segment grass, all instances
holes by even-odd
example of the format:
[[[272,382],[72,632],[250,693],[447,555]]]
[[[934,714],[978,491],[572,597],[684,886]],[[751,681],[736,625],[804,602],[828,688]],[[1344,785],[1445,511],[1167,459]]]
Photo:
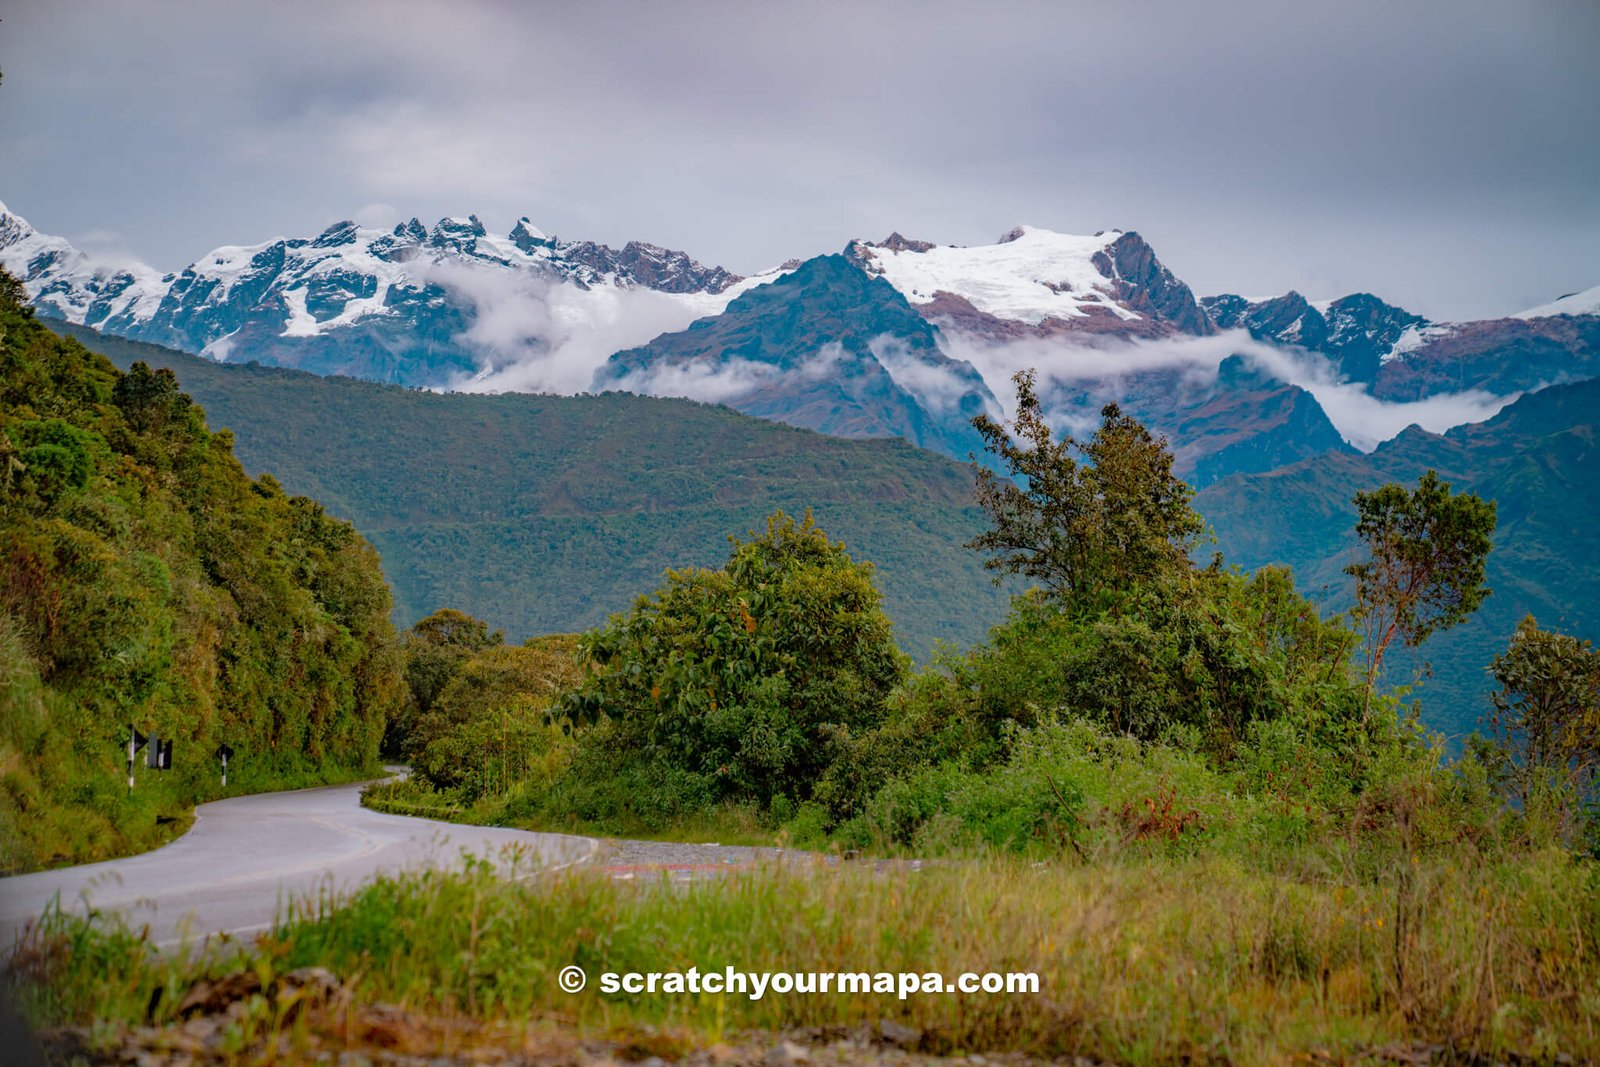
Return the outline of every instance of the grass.
[[[362,791],[362,805],[379,812],[478,825],[502,826],[542,832],[569,833],[612,838],[697,844],[706,843],[735,846],[769,846],[788,843],[783,828],[776,827],[752,805],[730,803],[681,815],[663,822],[627,817],[596,821],[557,818],[513,808],[506,796],[489,794],[466,804],[450,794],[436,792],[417,779],[380,782]]]
[[[548,880],[504,881],[482,861],[455,873],[419,870],[372,884],[345,901],[327,897],[292,904],[273,932],[236,956],[158,956],[114,918],[53,915],[23,947],[14,968],[24,1006],[37,1024],[171,1022],[177,997],[202,973],[252,968],[264,977],[315,964],[340,975],[353,1005],[396,1004],[410,1011],[517,1029],[554,1023],[581,1037],[673,1032],[689,1048],[745,1033],[895,1020],[924,1030],[929,1051],[1012,1051],[1133,1063],[1277,1063],[1306,1053],[1356,1059],[1390,1047],[1442,1045],[1462,1055],[1600,1058],[1600,884],[1595,865],[1555,849],[1501,862],[1459,850],[1395,865],[1375,877],[1276,875],[1225,857],[1133,851],[1088,864],[989,857],[886,875],[855,864],[793,875],[767,869],[669,891],[614,883],[594,872],[569,870]],[[1038,995],[766,995],[604,995],[600,972],[707,971],[1036,972],[1042,984]],[[559,969],[574,962],[589,971],[589,988],[569,997],[554,982]],[[301,1022],[298,1041],[335,1023]]]

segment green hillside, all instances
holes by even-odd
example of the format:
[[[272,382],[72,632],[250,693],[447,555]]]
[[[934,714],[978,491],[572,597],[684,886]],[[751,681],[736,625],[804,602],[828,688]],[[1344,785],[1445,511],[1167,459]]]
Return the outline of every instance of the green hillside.
[[[1600,637],[1600,529],[1594,521],[1600,493],[1600,452],[1596,441],[1600,412],[1600,379],[1548,388],[1521,398],[1493,419],[1435,435],[1414,427],[1367,455],[1327,455],[1262,474],[1235,476],[1201,492],[1195,503],[1214,526],[1227,559],[1250,569],[1273,561],[1293,566],[1299,586],[1337,609],[1348,606],[1352,587],[1342,568],[1354,559],[1355,492],[1390,481],[1412,483],[1428,469],[1435,469],[1457,489],[1468,489],[1498,504],[1499,523],[1488,565],[1488,583],[1494,591],[1475,616],[1459,628],[1437,635],[1415,651],[1395,649],[1384,666],[1390,683],[1404,683],[1429,663],[1433,673],[1417,690],[1427,723],[1453,736],[1469,732],[1490,709],[1487,694],[1493,686],[1486,669],[1495,653],[1503,652],[1520,619],[1531,612],[1542,626],[1592,639]]]
[[[372,772],[382,732],[402,691],[387,589],[374,551],[349,524],[327,515],[315,501],[287,495],[268,475],[252,481],[233,454],[231,434],[213,431],[170,373],[137,367],[125,374],[79,344],[49,331],[18,303],[15,283],[0,271],[0,497],[0,873],[65,861],[82,862],[151,847],[180,823],[193,803],[219,794],[215,749],[225,743],[235,752],[231,790],[279,788]],[[137,769],[137,789],[127,783],[127,747],[132,727],[171,746],[170,769]]]
[[[431,393],[261,366],[219,364],[161,348],[64,327],[121,367],[138,360],[171,369],[217,424],[234,429],[240,458],[251,471],[272,471],[287,489],[312,496],[360,529],[380,551],[402,625],[446,604],[487,620],[513,637],[590,628],[658,584],[663,568],[716,564],[727,554],[727,536],[760,527],[776,507],[800,515],[806,509],[857,558],[873,561],[899,644],[920,659],[940,640],[970,644],[1004,615],[1004,595],[989,582],[976,553],[961,547],[982,528],[967,467],[897,440],[842,440],[749,417],[716,406],[619,394],[571,397]]]
[[[271,470],[290,491],[310,495],[356,525],[378,548],[395,594],[397,621],[406,624],[441,606],[458,607],[520,637],[590,628],[658,584],[663,568],[715,564],[726,555],[727,536],[760,527],[774,507],[798,514],[807,509],[857,557],[873,561],[900,644],[922,659],[939,639],[965,644],[979,640],[1003,615],[1003,599],[964,544],[981,528],[966,467],[895,440],[844,441],[695,403],[615,394],[575,397],[439,394],[251,365],[230,365],[73,329],[121,367],[137,359],[172,368],[217,424],[237,430],[237,453],[251,471]],[[1249,570],[1273,561],[1290,564],[1300,587],[1334,609],[1347,605],[1350,585],[1342,570],[1354,553],[1354,493],[1391,481],[1412,482],[1430,466],[1456,485],[1499,501],[1500,523],[1488,576],[1495,593],[1467,625],[1435,637],[1416,654],[1392,653],[1386,670],[1391,683],[1405,683],[1426,660],[1434,672],[1417,691],[1429,724],[1454,736],[1471,730],[1486,709],[1487,665],[1529,611],[1545,626],[1592,637],[1600,630],[1600,534],[1588,519],[1600,488],[1594,442],[1600,385],[1590,381],[1532,393],[1488,422],[1436,435],[1413,429],[1369,455],[1330,453],[1265,473],[1230,478],[1201,492],[1195,505],[1214,527],[1227,560]]]

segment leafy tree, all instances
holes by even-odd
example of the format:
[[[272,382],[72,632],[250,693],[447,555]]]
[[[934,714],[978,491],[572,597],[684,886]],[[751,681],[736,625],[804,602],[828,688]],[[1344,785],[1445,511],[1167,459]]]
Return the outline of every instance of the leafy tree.
[[[95,465],[95,453],[104,451],[105,443],[96,433],[76,427],[58,418],[36,421],[19,421],[12,426],[21,449],[17,471],[26,473],[26,480],[43,502],[51,502],[65,492],[85,488]]]
[[[28,296],[24,283],[4,267],[0,267],[0,306],[26,316],[31,316],[32,310],[28,303]]]
[[[404,710],[388,723],[382,747],[388,757],[413,758],[426,741],[415,735],[418,724],[429,715],[435,702],[462,664],[481,651],[503,645],[504,633],[498,629],[491,632],[487,623],[457,609],[442,608],[420,620],[407,632],[403,644],[403,672],[410,698]]]
[[[551,710],[564,692],[582,680],[583,670],[577,659],[577,638],[564,635],[535,638],[519,646],[492,644],[480,633],[481,647],[458,665],[426,714],[419,716],[410,739],[416,773],[436,788],[457,789],[467,801],[490,792],[502,792],[532,772],[538,758],[548,750],[552,735]]]
[[[417,622],[410,630],[409,641],[420,646],[456,648],[473,651],[504,643],[503,630],[490,631],[487,622],[475,618],[464,612],[451,608],[442,608]]]
[[[152,369],[144,362],[135,362],[126,375],[119,377],[112,390],[112,401],[123,413],[129,425],[139,434],[162,430],[175,419],[183,420],[192,408],[192,400],[181,391],[174,373],[168,368]]]
[[[1352,613],[1364,631],[1367,671],[1364,712],[1370,712],[1371,698],[1384,655],[1396,635],[1409,647],[1415,647],[1432,634],[1462,622],[1491,594],[1482,581],[1496,523],[1496,505],[1469,493],[1452,494],[1450,485],[1429,469],[1413,492],[1394,482],[1369,493],[1359,491],[1354,499],[1359,515],[1356,531],[1369,556],[1345,569],[1356,581],[1356,603]]]
[[[869,564],[853,562],[842,543],[831,542],[807,514],[800,524],[780,511],[768,519],[766,533],[735,544],[725,565],[717,570],[668,571],[665,585],[581,640],[581,648],[595,670],[565,702],[566,713],[579,722],[604,721],[605,729],[588,732],[605,743],[612,769],[641,764],[688,776],[682,788],[709,799],[747,799],[766,804],[779,794],[803,800],[849,734],[880,722],[886,696],[904,677],[907,662],[895,646]]]
[[[1110,403],[1101,410],[1102,425],[1089,441],[1081,444],[1065,434],[1058,439],[1044,417],[1032,370],[1015,375],[1019,409],[1010,429],[982,414],[972,421],[989,451],[1000,458],[1010,477],[985,469],[978,470],[978,498],[993,526],[968,546],[991,554],[986,568],[1033,579],[1058,598],[1071,601],[1102,591],[1126,589],[1136,581],[1188,569],[1189,553],[1203,529],[1202,521],[1189,505],[1193,490],[1172,473],[1173,458],[1163,437],[1153,436],[1142,424]]]
[[[1565,797],[1580,797],[1592,791],[1600,766],[1600,654],[1589,642],[1570,635],[1540,629],[1531,615],[1521,621],[1505,653],[1496,655],[1491,669],[1501,688],[1491,696],[1495,710],[1490,722],[1492,742],[1487,755],[1511,794],[1525,804],[1541,784],[1553,785]]]

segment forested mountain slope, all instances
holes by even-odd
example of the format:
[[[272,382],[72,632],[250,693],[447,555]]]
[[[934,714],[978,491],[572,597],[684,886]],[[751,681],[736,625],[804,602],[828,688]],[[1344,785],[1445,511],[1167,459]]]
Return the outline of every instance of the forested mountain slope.
[[[443,605],[462,609],[517,637],[592,627],[658,583],[664,568],[715,564],[726,555],[727,537],[760,527],[774,508],[801,514],[806,509],[857,558],[872,561],[902,648],[923,657],[939,639],[966,643],[981,638],[1003,613],[1004,598],[983,573],[980,557],[963,546],[982,526],[968,467],[894,439],[841,440],[692,402],[614,394],[583,396],[440,394],[252,365],[222,364],[65,326],[123,367],[137,360],[170,368],[219,423],[236,431],[240,456],[251,470],[271,470],[293,491],[308,493],[354,523],[380,550],[403,625]]]

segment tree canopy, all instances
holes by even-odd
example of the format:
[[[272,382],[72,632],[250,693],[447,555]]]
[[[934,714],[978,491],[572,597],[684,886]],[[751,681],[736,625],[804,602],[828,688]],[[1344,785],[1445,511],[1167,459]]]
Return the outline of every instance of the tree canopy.
[[[714,798],[749,798],[765,803],[778,794],[803,799],[846,737],[881,721],[885,697],[903,679],[908,663],[896,647],[869,564],[855,562],[806,515],[800,523],[780,511],[768,519],[766,531],[734,545],[721,569],[669,571],[663,586],[583,639],[581,649],[594,668],[564,707],[578,721],[606,720],[611,731],[610,751],[621,761],[656,761],[689,774]]]
[[[1492,591],[1484,584],[1486,562],[1496,524],[1496,505],[1471,493],[1452,493],[1450,485],[1429,469],[1414,491],[1394,482],[1370,492],[1358,492],[1354,500],[1358,513],[1357,534],[1367,551],[1367,558],[1345,568],[1356,580],[1355,616],[1366,634],[1368,704],[1384,654],[1397,635],[1408,646],[1417,646],[1434,632],[1454,626],[1469,616]]]
[[[341,767],[353,772],[373,765],[382,728],[400,693],[388,591],[375,552],[355,530],[308,498],[288,496],[269,475],[251,480],[233,455],[231,433],[212,430],[170,372],[137,364],[125,375],[74,341],[58,337],[17,301],[17,287],[0,275],[0,679],[0,767],[0,872],[54,861],[98,859],[148,841],[160,810],[181,808],[218,786],[209,754],[223,741],[235,750],[234,785],[301,784]],[[123,763],[130,725],[176,743],[173,771],[129,794]]]
[[[1494,746],[1493,762],[1511,794],[1525,804],[1539,788],[1553,788],[1564,795],[1557,799],[1568,808],[1576,798],[1592,795],[1600,769],[1600,654],[1589,641],[1570,635],[1541,629],[1531,615],[1522,621],[1504,653],[1495,656],[1491,670],[1500,687],[1492,696],[1494,711],[1489,724]]]
[[[1204,526],[1189,504],[1194,491],[1172,473],[1173,457],[1165,441],[1111,403],[1102,408],[1100,429],[1085,443],[1054,432],[1046,420],[1036,389],[1033,370],[1016,374],[1017,412],[1010,428],[982,414],[973,420],[989,451],[1000,459],[1006,474],[979,469],[977,496],[992,525],[968,546],[990,554],[985,567],[1035,580],[1054,596],[1073,602],[1098,592],[1127,589],[1135,581],[1183,570]]]

